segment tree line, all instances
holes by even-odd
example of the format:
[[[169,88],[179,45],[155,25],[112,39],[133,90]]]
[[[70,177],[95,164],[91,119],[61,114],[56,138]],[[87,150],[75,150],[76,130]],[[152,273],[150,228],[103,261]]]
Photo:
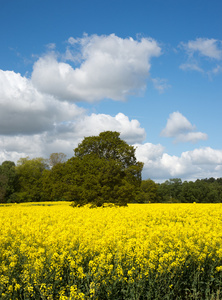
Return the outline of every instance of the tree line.
[[[113,203],[119,205],[127,205],[127,203],[156,203],[161,202],[165,203],[180,202],[184,203],[195,202],[199,203],[210,202],[222,202],[222,178],[217,179],[211,178],[187,182],[177,178],[167,180],[163,183],[159,184],[150,179],[143,181],[141,175],[143,167],[143,163],[137,161],[135,155],[135,148],[129,145],[121,139],[119,132],[106,131],[99,134],[99,136],[86,137],[78,146],[74,151],[74,156],[67,160],[65,154],[61,153],[52,153],[49,159],[39,158],[30,159],[29,157],[19,159],[16,165],[11,161],[4,161],[0,166],[0,203],[12,203],[50,201],[72,201],[74,206],[78,206],[90,203],[95,206],[101,206],[105,203]]]
[[[142,181],[141,185],[141,189],[140,193],[139,198],[141,198],[141,203],[194,203],[192,202],[201,203],[222,203],[222,178],[216,178],[218,179],[212,178],[198,179],[195,181],[186,181],[182,182],[181,178],[175,178],[167,180],[162,183],[156,183],[150,179]]]

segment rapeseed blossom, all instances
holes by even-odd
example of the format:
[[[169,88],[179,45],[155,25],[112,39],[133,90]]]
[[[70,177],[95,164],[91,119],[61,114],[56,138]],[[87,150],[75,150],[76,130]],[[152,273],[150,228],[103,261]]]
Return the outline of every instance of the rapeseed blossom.
[[[79,299],[152,299],[192,299],[195,295],[201,299],[210,299],[220,292],[222,285],[222,204],[131,204],[127,207],[111,207],[92,209],[88,207],[73,208],[67,203],[45,204],[43,205],[24,204],[22,205],[0,206],[0,299],[58,299],[62,300]]]

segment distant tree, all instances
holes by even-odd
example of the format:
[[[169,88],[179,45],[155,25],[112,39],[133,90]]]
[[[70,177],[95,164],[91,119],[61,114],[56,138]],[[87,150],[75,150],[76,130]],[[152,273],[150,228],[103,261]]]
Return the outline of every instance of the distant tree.
[[[219,184],[218,181],[213,178],[208,178],[210,179],[205,179],[199,180],[198,178],[195,182],[191,181],[190,182],[184,181],[182,185],[181,195],[180,198],[181,202],[186,202],[209,203],[213,203],[222,202],[222,185]]]
[[[17,199],[18,202],[41,201],[42,199],[41,194],[42,196],[42,182],[43,172],[50,167],[47,165],[47,160],[40,157],[40,158],[29,159],[29,157],[25,157],[27,158],[22,158],[17,162],[16,171],[18,175],[19,191],[16,195]]]
[[[197,200],[196,202],[203,203],[207,203],[211,200],[208,199],[208,194],[210,190],[209,187],[209,183],[208,183],[204,180],[200,180],[198,178],[195,182],[194,187],[194,192],[193,190],[194,195]]]
[[[169,183],[168,185],[166,181],[164,182],[159,184],[158,187],[158,192],[157,190],[158,196],[159,198],[161,203],[170,202],[171,197],[171,193]]]
[[[161,202],[181,202],[182,181],[180,178],[174,178],[172,179],[166,180],[165,182],[160,184],[158,189],[158,193],[161,200]]]
[[[185,181],[184,181],[182,185],[181,196],[181,202],[186,203],[200,202],[199,201],[197,197],[198,197],[198,191],[196,191],[195,184],[194,182],[190,181],[189,182]]]
[[[7,178],[4,174],[0,173],[0,203],[2,203],[6,202],[6,194]]]
[[[147,180],[143,180],[141,184],[141,188],[140,192],[137,197],[137,202],[142,203],[152,203],[159,202],[159,199],[157,191],[158,191],[158,184],[153,181],[154,180],[149,179]]]
[[[215,178],[211,177],[212,178],[208,178],[202,179],[202,180],[208,183],[213,183],[217,180]]]
[[[64,193],[68,191],[66,190],[70,187],[69,186],[67,182],[65,182],[66,172],[65,163],[56,163],[50,170],[46,169],[43,171],[42,176],[42,187],[41,191],[42,195],[42,200],[45,201],[58,201],[65,200],[64,197]]]
[[[18,186],[17,181],[18,183],[18,177],[15,170],[15,163],[11,161],[4,161],[0,167],[0,202],[10,202],[12,201],[13,195],[16,191]]]
[[[218,184],[222,186],[222,178],[217,178],[216,181]]]
[[[174,179],[169,179],[168,183],[170,187],[171,195],[171,197],[175,199],[180,200],[181,193],[182,187],[182,180],[179,178],[172,178]]]
[[[198,190],[198,194],[196,197],[198,198],[198,202],[205,203],[212,203],[219,202],[221,201],[220,196],[220,190],[219,186],[215,180],[213,179],[215,178],[210,178],[207,180],[204,179],[200,180],[196,180],[195,185],[195,186]]]
[[[59,152],[61,153],[52,153],[50,156],[49,160],[49,164],[52,168],[53,167],[59,163],[64,163],[66,160],[66,154]]]

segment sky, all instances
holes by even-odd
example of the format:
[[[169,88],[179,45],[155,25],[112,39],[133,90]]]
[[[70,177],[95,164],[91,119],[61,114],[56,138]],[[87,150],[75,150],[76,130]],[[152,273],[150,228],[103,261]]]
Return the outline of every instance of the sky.
[[[0,163],[6,160],[17,162],[21,157],[49,157],[51,153],[62,152],[69,158],[75,155],[73,151],[85,137],[97,135],[101,132],[108,130],[120,132],[120,137],[135,148],[136,158],[144,163],[143,178],[161,182],[171,178],[180,178],[184,181],[213,177],[222,177],[222,140],[221,136],[222,122],[222,22],[221,14],[222,4],[220,0],[85,0],[0,0]]]

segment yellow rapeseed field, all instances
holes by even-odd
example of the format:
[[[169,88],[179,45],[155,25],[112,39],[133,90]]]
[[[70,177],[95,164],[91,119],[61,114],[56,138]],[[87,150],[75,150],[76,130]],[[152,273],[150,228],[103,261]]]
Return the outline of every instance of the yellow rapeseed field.
[[[71,207],[69,203],[24,204],[20,204],[0,207],[0,299],[58,299],[62,300],[75,299],[114,299],[222,299],[222,204],[131,204],[127,207],[111,207],[92,209],[88,207],[76,208]]]

